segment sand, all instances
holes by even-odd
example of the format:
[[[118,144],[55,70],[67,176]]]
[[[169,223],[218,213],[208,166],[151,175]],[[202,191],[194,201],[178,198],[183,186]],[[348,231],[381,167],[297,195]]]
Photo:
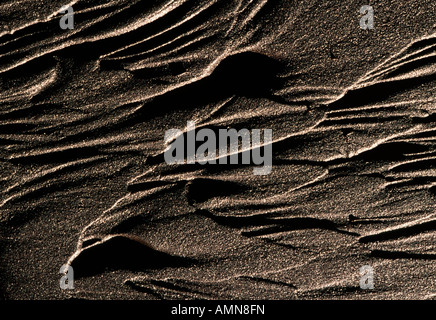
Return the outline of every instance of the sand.
[[[374,30],[360,29],[360,7],[368,2],[243,0],[235,1],[149,0],[73,1],[74,29],[61,29],[59,22],[64,15],[57,10],[67,3],[46,0],[17,2],[6,0],[0,4],[0,290],[2,299],[432,299],[436,298],[436,168],[436,24],[435,1],[369,1],[374,8]],[[267,175],[253,175],[253,165],[169,164],[164,161],[166,131],[173,128],[184,130],[188,121],[194,121],[197,129],[272,129],[272,172]],[[64,263],[72,266],[75,273],[74,290],[61,290],[59,270]],[[374,273],[374,289],[361,289],[361,267],[370,266]]]

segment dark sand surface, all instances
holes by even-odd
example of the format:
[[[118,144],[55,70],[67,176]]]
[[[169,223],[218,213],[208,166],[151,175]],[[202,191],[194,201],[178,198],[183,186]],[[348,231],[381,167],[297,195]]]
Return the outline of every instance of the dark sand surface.
[[[63,30],[59,27],[61,0],[3,0],[0,6],[0,293],[4,299],[436,299],[436,5],[433,0],[369,1],[177,0],[169,1],[129,0],[73,1],[75,29]],[[185,127],[188,120],[194,120],[198,128],[267,128],[273,130],[273,171],[267,176],[253,176],[253,165],[169,165],[163,160],[165,130]],[[74,291],[59,289],[59,268],[69,261],[76,274]],[[367,4],[375,6],[375,29],[359,29],[360,7]],[[366,264],[374,267],[375,289],[361,290],[359,269]]]

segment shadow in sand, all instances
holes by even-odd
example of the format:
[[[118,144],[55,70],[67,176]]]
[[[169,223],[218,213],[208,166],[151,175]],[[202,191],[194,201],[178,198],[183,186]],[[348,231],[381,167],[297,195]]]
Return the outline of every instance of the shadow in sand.
[[[157,250],[153,248],[140,238],[134,236],[124,235],[111,235],[102,239],[92,238],[83,242],[82,247],[70,259],[68,264],[73,267],[75,278],[90,276],[111,270],[121,270],[142,271],[150,269],[169,267],[179,267],[188,266],[194,263],[194,259],[176,256]]]

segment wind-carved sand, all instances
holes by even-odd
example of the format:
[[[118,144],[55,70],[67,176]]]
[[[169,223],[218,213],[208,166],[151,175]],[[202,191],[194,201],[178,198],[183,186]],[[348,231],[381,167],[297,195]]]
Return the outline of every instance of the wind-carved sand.
[[[221,299],[323,299],[327,298],[374,299],[406,298],[435,299],[435,227],[436,141],[435,112],[436,34],[423,35],[425,20],[408,25],[392,8],[391,22],[376,20],[373,34],[359,29],[358,9],[341,4],[334,11],[306,0],[298,3],[254,0],[228,1],[75,1],[75,29],[61,30],[54,0],[37,16],[17,14],[22,10],[12,0],[0,5],[6,17],[22,16],[22,21],[9,21],[7,32],[0,32],[0,185],[0,247],[2,251],[0,293],[15,298]],[[252,165],[167,165],[164,160],[164,132],[171,128],[182,128],[192,119],[198,128],[273,129],[273,171],[267,176],[254,176]],[[59,275],[50,273],[65,263],[72,265],[76,276],[75,290],[67,293],[57,288]],[[375,290],[362,290],[359,285],[359,269],[367,264],[375,268]],[[432,18],[433,3],[422,1],[418,13],[414,5],[404,14]],[[387,10],[381,2],[379,10]]]
[[[436,224],[434,214],[423,217],[419,212],[433,212],[433,185],[436,180],[432,166],[434,159],[434,127],[431,120],[434,108],[436,60],[436,36],[430,36],[415,42],[367,74],[332,101],[323,104],[315,103],[302,108],[287,104],[285,96],[265,97],[271,101],[271,111],[266,103],[259,114],[236,107],[235,98],[226,101],[198,122],[197,127],[216,129],[222,127],[245,128],[252,123],[273,129],[276,134],[273,141],[274,169],[270,175],[262,177],[251,176],[249,166],[237,165],[167,165],[163,160],[163,151],[147,159],[149,170],[128,183],[129,192],[83,231],[82,238],[96,233],[131,232],[147,239],[155,226],[162,224],[161,237],[177,231],[188,236],[189,249],[173,238],[164,241],[176,255],[182,245],[183,256],[202,259],[202,269],[209,265],[215,282],[200,282],[188,285],[189,289],[173,284],[170,289],[155,289],[160,280],[149,277],[126,281],[129,286],[159,297],[212,297],[217,287],[225,288],[229,282],[246,290],[255,290],[259,283],[240,285],[241,270],[235,265],[229,268],[225,260],[233,256],[221,246],[216,247],[214,240],[222,227],[238,232],[224,245],[232,248],[248,266],[243,274],[248,277],[261,275],[265,280],[260,287],[273,291],[276,297],[302,297],[320,294],[360,294],[356,285],[346,285],[341,290],[342,283],[352,283],[348,275],[343,274],[338,278],[335,286],[323,285],[316,291],[303,289],[294,283],[275,285],[269,276],[291,278],[299,272],[293,269],[308,268],[324,256],[326,260],[334,257],[347,265],[368,261],[385,269],[383,259],[412,259],[420,261],[433,260],[435,256],[434,233]],[[270,244],[290,250],[292,258],[279,266],[269,264],[280,259],[276,254],[253,254],[252,259],[266,266],[262,267],[243,256],[247,248]],[[370,249],[360,244],[379,242],[403,239],[422,235],[424,241],[421,246],[400,246],[395,250]],[[290,116],[302,118],[302,127],[290,134],[281,130],[282,119]],[[311,244],[319,241],[320,234],[330,235],[324,239],[334,250],[317,254],[310,253]],[[190,218],[208,223],[207,234],[199,235],[194,231],[198,226]],[[344,219],[351,211],[365,217],[350,224]],[[191,277],[188,272],[173,281],[183,283]],[[225,297],[247,297],[231,289]],[[427,191],[414,200],[407,195],[422,190]],[[338,194],[334,189],[338,185],[347,186],[348,190]],[[219,72],[230,77],[231,70],[218,67]],[[364,203],[372,203],[363,212],[358,207]],[[404,223],[396,222],[400,216],[411,221]],[[336,153],[328,152],[330,140]],[[213,83],[215,75],[213,71],[207,81]],[[388,212],[382,208],[389,203],[393,204]],[[221,252],[226,258],[217,259]]]

